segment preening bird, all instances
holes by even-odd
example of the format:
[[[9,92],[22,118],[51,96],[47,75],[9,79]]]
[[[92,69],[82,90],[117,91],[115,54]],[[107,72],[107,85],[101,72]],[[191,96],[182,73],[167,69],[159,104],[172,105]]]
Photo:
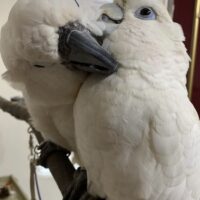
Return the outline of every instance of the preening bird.
[[[103,24],[96,22],[98,16],[100,4],[91,1],[57,0],[18,0],[11,11],[7,22],[2,29],[1,34],[1,54],[7,70],[3,77],[10,82],[14,88],[22,91],[24,97],[34,125],[36,129],[42,132],[45,138],[71,151],[76,151],[74,132],[73,114],[73,104],[80,86],[88,75],[86,71],[107,74],[111,73],[116,70],[117,64],[112,58],[97,42],[93,36],[102,36],[104,27]],[[75,69],[78,69],[86,72],[82,72]]]
[[[80,90],[75,105],[74,115],[77,146],[82,162],[87,169],[88,177],[88,188],[90,193],[111,200],[200,200],[200,124],[198,114],[189,100],[186,88],[186,75],[189,64],[189,57],[183,44],[184,36],[181,27],[173,22],[161,0],[127,0],[120,3],[124,10],[124,19],[117,29],[105,39],[104,45],[119,63],[119,70],[105,79],[98,75],[92,75],[87,78]]]

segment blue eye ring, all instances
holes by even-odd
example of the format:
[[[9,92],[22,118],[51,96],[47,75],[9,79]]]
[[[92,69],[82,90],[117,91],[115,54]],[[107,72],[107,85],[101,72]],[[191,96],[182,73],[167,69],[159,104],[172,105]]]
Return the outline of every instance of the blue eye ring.
[[[150,7],[146,6],[148,7],[140,7],[135,13],[135,17],[136,17],[143,20],[156,20],[157,16],[156,12]]]

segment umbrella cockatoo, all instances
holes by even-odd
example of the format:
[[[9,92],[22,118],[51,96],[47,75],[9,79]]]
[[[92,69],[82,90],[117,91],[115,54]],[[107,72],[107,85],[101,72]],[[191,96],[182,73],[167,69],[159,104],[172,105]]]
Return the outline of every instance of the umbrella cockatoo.
[[[186,86],[186,75],[189,63],[189,57],[183,44],[184,38],[181,27],[173,22],[161,0],[127,0],[123,2],[118,1],[124,8],[124,19],[117,29],[104,41],[104,47],[108,49],[119,63],[119,68],[117,72],[108,77],[104,78],[98,75],[91,75],[84,83],[80,90],[75,104],[74,117],[77,146],[81,160],[87,170],[88,176],[88,188],[90,193],[111,200],[200,200],[200,124],[198,115],[188,97]]]
[[[73,105],[79,88],[87,76],[87,73],[71,69],[75,68],[85,71],[109,74],[116,70],[117,64],[112,58],[97,42],[93,36],[102,36],[105,26],[100,22],[96,22],[99,11],[99,1],[89,2],[70,0],[18,0],[11,11],[7,22],[2,29],[1,34],[1,54],[7,70],[4,76],[15,88],[22,91],[35,128],[42,132],[45,138],[71,151],[76,151],[74,132],[73,113]]]

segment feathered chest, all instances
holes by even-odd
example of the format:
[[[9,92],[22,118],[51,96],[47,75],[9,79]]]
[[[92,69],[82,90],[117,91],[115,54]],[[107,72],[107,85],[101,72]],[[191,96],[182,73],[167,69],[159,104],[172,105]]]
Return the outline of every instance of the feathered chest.
[[[154,87],[137,74],[126,74],[126,75],[118,73],[105,78],[98,76],[93,76],[89,77],[80,90],[75,107],[75,112],[79,110],[78,123],[82,128],[83,132],[88,135],[81,138],[84,140],[88,138],[93,141],[90,143],[94,145],[108,144],[108,146],[112,144],[116,145],[122,141],[129,145],[134,146],[139,145],[145,134],[148,135],[151,120],[159,108],[163,106],[169,106],[170,98],[176,93],[176,89],[158,89]],[[96,131],[90,131],[92,126]],[[94,134],[97,130],[100,134]]]

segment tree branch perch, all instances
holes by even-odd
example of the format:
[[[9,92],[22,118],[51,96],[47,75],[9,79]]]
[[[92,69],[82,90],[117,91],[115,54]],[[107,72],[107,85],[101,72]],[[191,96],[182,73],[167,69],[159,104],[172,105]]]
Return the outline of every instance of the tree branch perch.
[[[0,97],[0,109],[5,112],[8,113],[17,119],[24,121],[30,124],[30,116],[27,110],[24,106],[17,104],[19,103],[9,101],[5,99],[2,97]]]

